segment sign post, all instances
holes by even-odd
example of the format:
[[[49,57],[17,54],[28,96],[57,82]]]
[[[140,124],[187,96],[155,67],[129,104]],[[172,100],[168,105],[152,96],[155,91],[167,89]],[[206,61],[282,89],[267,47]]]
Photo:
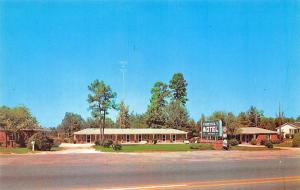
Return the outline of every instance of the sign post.
[[[33,141],[31,142],[32,146],[32,151],[36,150],[35,149],[35,141]]]

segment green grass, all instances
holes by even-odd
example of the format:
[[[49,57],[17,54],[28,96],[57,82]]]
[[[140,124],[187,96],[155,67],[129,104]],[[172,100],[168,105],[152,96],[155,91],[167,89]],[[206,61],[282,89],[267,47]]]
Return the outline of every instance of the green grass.
[[[5,148],[1,147],[0,149],[0,153],[9,154],[13,153],[16,154],[25,154],[29,152],[30,152],[30,150],[26,148]]]
[[[230,150],[247,151],[258,151],[273,150],[280,150],[279,148],[275,148],[275,147],[270,149],[266,147],[251,147],[237,146],[234,146],[230,147]]]
[[[211,145],[209,144],[147,144],[143,145],[123,145],[121,150],[118,152],[159,152],[164,151],[184,151],[203,150],[211,150],[213,149]],[[108,152],[114,152],[111,147],[109,148],[105,148],[101,146],[95,146],[95,148],[97,151]],[[192,146],[193,148],[193,149],[191,148]]]
[[[51,148],[51,151],[60,151],[64,149],[62,147],[54,146]]]

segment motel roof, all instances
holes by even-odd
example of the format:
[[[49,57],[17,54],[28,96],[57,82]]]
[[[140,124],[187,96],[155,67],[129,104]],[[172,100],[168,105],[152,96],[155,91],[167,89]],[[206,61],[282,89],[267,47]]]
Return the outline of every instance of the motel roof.
[[[286,123],[278,127],[277,128],[277,129],[282,127],[286,125],[289,125],[295,128],[300,128],[300,122],[298,122],[288,123],[290,122]]]
[[[104,134],[112,135],[117,134],[124,134],[122,135],[129,134],[187,134],[187,132],[175,129],[170,129],[144,128],[136,129],[138,128],[105,128],[104,130]],[[99,128],[87,128],[85,129],[84,129],[74,133],[74,134],[78,135],[95,134],[100,134],[100,132]]]
[[[273,131],[261,128],[253,127],[245,127],[240,129],[240,134],[277,134],[277,132],[275,131]]]

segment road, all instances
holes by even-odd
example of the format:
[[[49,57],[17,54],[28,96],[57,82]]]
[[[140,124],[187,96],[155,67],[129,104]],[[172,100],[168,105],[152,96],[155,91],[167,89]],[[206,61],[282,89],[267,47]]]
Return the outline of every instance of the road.
[[[280,150],[282,151],[262,151],[254,152],[232,151],[227,152],[219,151],[207,151],[183,153],[155,153],[133,154],[114,153],[84,154],[48,154],[26,155],[8,155],[0,156],[0,181],[0,189],[103,189],[118,190],[155,189],[220,189],[225,190],[229,189],[262,190],[270,189],[275,190],[286,190],[300,189],[300,151]]]

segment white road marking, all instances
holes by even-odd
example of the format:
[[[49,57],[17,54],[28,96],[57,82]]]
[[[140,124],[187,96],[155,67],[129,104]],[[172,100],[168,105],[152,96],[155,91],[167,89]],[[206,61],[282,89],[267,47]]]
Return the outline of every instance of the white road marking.
[[[152,189],[163,188],[167,188],[180,187],[188,186],[184,184],[181,185],[169,185],[153,186],[149,186],[133,187],[118,188],[114,188],[102,189],[105,190],[131,190],[146,189]]]

